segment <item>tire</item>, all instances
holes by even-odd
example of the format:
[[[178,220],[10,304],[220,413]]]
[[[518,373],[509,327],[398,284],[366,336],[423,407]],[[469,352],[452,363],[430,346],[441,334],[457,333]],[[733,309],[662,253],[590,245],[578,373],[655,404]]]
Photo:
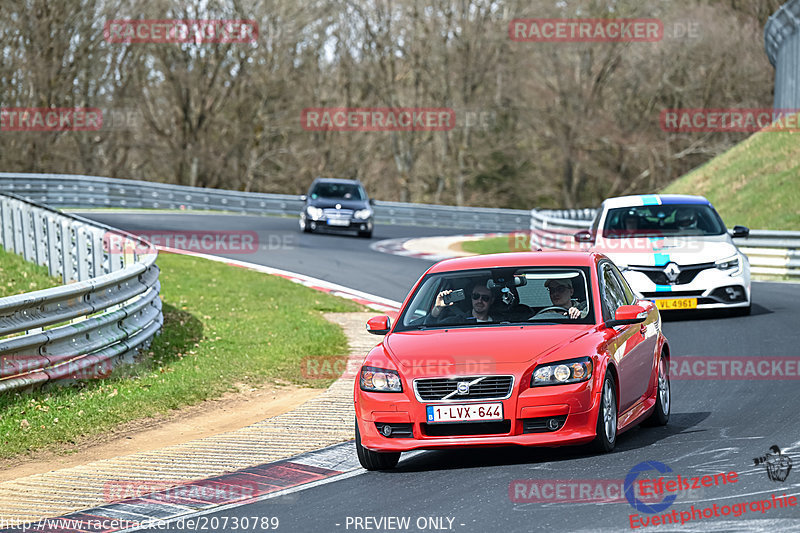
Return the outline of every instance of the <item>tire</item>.
[[[600,401],[596,430],[596,437],[592,444],[596,452],[605,453],[611,452],[615,446],[617,438],[617,419],[618,415],[617,400],[615,392],[615,382],[610,372],[607,372],[604,378]]]
[[[652,426],[663,426],[667,425],[669,419],[671,408],[671,392],[668,371],[668,365],[663,356],[659,358],[655,409],[651,415],[644,421],[643,425]]]
[[[390,470],[396,466],[399,460],[401,452],[375,452],[366,448],[361,445],[360,433],[357,421],[355,422],[355,442],[358,459],[363,468],[369,471]]]
[[[368,239],[372,237],[372,231],[370,230],[371,231],[366,231],[362,232],[360,231],[358,232],[358,236],[364,238],[368,238]]]
[[[307,222],[302,219],[301,218],[299,224],[302,232],[305,233],[312,233],[312,230]]]

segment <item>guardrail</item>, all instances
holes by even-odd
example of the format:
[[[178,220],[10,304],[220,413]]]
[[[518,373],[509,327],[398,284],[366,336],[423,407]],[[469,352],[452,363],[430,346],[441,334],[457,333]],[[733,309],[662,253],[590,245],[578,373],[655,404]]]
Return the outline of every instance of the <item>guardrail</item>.
[[[299,216],[305,203],[296,195],[272,194],[192,187],[144,181],[73,175],[0,173],[0,191],[8,191],[54,207],[179,209],[200,210],[213,210],[252,214]],[[528,210],[499,209],[376,201],[374,207],[376,223],[445,227],[484,231],[511,231],[528,228],[530,217]]]
[[[0,244],[6,251],[21,254],[26,260],[48,267],[51,276],[61,276],[64,286],[0,298],[0,392],[55,380],[66,380],[105,375],[119,361],[132,362],[139,350],[147,347],[163,324],[160,297],[159,269],[155,264],[157,250],[145,241],[113,228],[72,215],[67,215],[13,194],[0,195]]]
[[[749,259],[752,273],[757,274],[800,277],[800,231],[751,230],[748,238],[735,238],[736,245]],[[589,229],[591,221],[597,212],[593,209],[584,210],[557,211],[531,210],[530,239],[532,248],[575,249],[574,232]]]
[[[767,21],[764,32],[765,50],[769,60],[775,68],[774,103],[774,109],[795,109],[800,108],[800,0],[789,0],[778,9]]]

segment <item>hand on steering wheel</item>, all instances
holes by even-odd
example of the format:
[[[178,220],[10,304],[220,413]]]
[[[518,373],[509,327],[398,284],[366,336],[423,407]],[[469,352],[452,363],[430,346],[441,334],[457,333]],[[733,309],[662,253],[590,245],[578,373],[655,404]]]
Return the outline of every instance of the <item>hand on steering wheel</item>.
[[[562,311],[567,315],[569,314],[569,310],[566,308],[559,306],[550,306],[543,309],[538,312],[533,316],[537,316],[544,313],[554,311]]]

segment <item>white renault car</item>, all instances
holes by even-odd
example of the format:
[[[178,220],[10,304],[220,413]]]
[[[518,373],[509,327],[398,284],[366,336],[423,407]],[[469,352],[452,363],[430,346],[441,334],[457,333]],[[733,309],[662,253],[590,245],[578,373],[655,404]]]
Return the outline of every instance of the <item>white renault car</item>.
[[[638,195],[605,199],[592,223],[591,229],[575,233],[575,240],[580,243],[592,243],[591,248],[607,255],[615,262],[639,297],[654,300],[658,308],[664,310],[703,309],[730,309],[736,314],[749,314],[751,307],[751,286],[749,260],[736,248],[732,238],[749,236],[749,228],[736,225],[730,234],[721,218],[708,200],[700,196],[676,195]]]

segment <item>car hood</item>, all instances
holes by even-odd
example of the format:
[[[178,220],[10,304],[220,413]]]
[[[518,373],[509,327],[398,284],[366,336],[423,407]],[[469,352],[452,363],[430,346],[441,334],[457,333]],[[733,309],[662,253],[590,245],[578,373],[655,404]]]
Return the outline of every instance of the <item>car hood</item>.
[[[604,240],[596,249],[605,254],[620,267],[627,266],[664,266],[671,262],[681,265],[687,265],[709,263],[735,255],[738,250],[727,235],[718,236],[612,239]]]
[[[363,200],[351,200],[339,199],[317,198],[315,199],[309,199],[306,205],[322,208],[334,208],[338,205],[340,205],[342,209],[347,209],[356,210],[368,208],[368,202]]]
[[[432,372],[445,372],[448,368],[477,373],[491,373],[495,364],[516,363],[529,363],[588,334],[596,326],[564,324],[559,325],[522,326],[463,328],[428,330],[392,333],[384,340],[384,347],[402,371],[419,370],[424,373],[426,367],[431,367]],[[567,356],[574,356],[571,351]]]

